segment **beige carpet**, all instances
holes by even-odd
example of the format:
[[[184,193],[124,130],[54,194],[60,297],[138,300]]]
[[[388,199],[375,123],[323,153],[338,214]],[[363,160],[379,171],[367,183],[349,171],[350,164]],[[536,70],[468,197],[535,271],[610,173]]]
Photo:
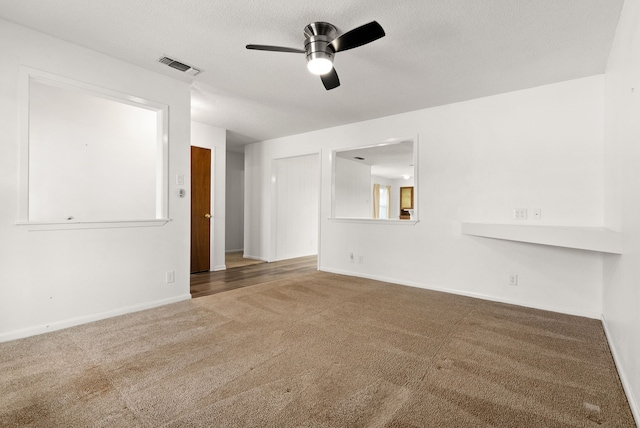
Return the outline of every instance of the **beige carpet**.
[[[238,252],[230,252],[225,254],[225,264],[227,269],[265,263],[264,261],[246,258],[243,257],[243,252],[242,251]]]
[[[319,272],[300,277],[248,287],[26,339],[0,344],[0,426],[48,427],[574,427],[633,427],[634,423],[614,367],[599,321],[518,307],[367,280]]]

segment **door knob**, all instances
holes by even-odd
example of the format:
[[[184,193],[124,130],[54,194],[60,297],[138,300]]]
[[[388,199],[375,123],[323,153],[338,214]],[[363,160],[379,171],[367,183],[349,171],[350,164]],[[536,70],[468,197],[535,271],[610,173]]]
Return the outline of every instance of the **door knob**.
[[[208,219],[212,217],[211,214],[208,213],[203,216]]]

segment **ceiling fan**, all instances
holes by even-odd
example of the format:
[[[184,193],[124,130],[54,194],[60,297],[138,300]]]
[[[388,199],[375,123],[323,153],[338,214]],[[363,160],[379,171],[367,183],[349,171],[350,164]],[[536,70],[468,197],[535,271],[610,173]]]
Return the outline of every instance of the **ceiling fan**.
[[[340,81],[333,65],[333,58],[335,53],[358,47],[367,44],[385,36],[384,30],[375,20],[336,37],[337,31],[336,26],[325,22],[314,22],[304,27],[305,43],[304,41],[305,50],[300,49],[276,46],[248,44],[246,49],[293,53],[301,53],[306,55],[308,69],[311,73],[319,75],[326,89],[330,90],[340,86]]]

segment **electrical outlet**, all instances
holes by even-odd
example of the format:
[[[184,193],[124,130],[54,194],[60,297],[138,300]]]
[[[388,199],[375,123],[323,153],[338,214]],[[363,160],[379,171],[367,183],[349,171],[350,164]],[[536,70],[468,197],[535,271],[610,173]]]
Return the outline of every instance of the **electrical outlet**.
[[[509,274],[508,280],[510,286],[517,286],[518,284],[518,275],[514,273]]]
[[[166,274],[166,283],[174,283],[175,281],[175,271],[167,271]]]
[[[363,264],[364,259],[362,255],[361,255],[359,256],[358,257],[358,262],[359,264]]]
[[[541,209],[537,208],[539,209],[533,209],[533,220],[541,220]]]
[[[519,208],[521,209],[514,209],[513,215],[515,220],[526,220],[527,218],[527,209],[523,208]]]

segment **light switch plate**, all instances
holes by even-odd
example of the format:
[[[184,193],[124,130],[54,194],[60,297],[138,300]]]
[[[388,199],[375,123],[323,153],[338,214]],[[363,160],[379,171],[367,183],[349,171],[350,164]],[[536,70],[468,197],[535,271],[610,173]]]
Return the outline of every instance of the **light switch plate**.
[[[516,220],[526,220],[527,218],[527,209],[525,208],[515,208],[513,213],[515,221]]]

